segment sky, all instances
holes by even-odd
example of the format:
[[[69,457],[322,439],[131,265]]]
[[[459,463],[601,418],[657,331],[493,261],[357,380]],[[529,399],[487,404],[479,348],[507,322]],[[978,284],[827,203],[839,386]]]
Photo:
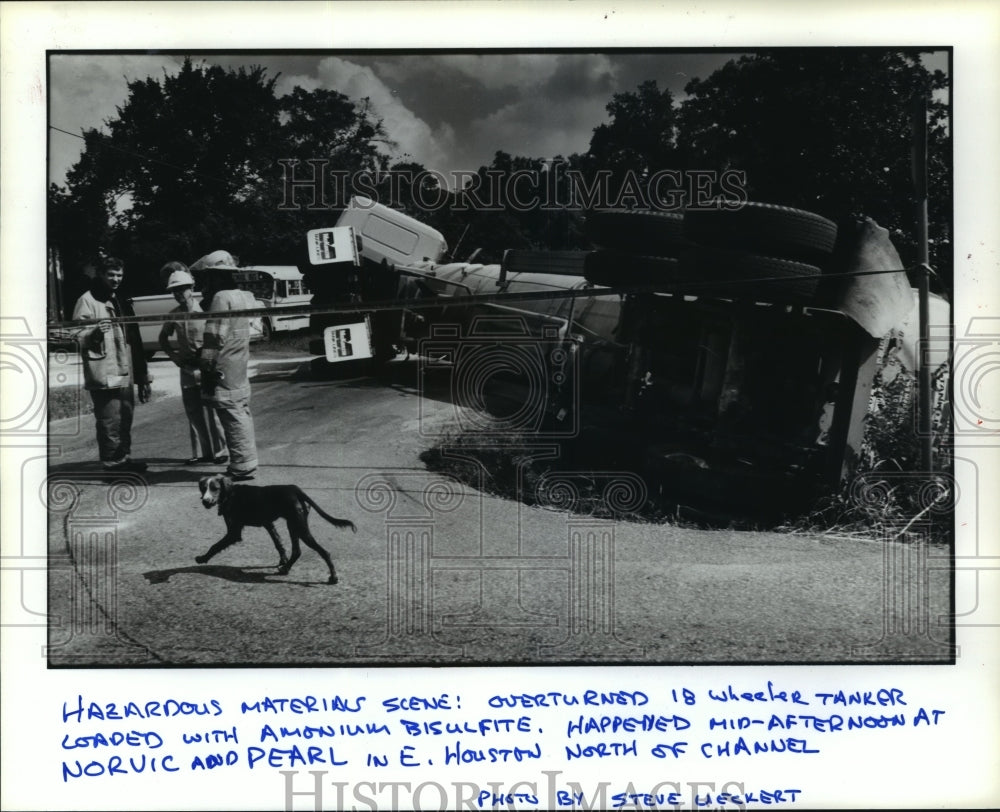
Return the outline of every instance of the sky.
[[[232,67],[261,64],[271,76],[278,75],[277,92],[283,96],[296,86],[336,90],[355,100],[368,97],[376,114],[383,118],[390,136],[399,146],[399,153],[439,172],[473,171],[490,162],[497,149],[538,159],[586,151],[595,126],[609,121],[605,108],[615,92],[634,91],[643,80],[652,79],[679,99],[688,80],[705,77],[739,54],[719,52],[685,53],[527,53],[369,54],[265,54],[225,55],[191,54],[192,60]],[[50,125],[77,135],[88,128],[101,128],[127,97],[126,81],[176,73],[186,54],[55,54],[50,57]],[[79,157],[82,140],[50,129],[50,181],[63,184],[66,171]]]
[[[684,98],[684,87],[694,78],[704,78],[741,53],[718,51],[682,52],[524,52],[478,53],[304,53],[190,54],[193,61],[232,67],[261,65],[277,78],[277,94],[287,94],[296,86],[336,90],[355,100],[369,98],[375,114],[383,118],[390,137],[398,144],[398,153],[446,175],[458,171],[472,171],[490,163],[496,150],[538,159],[587,151],[594,128],[609,121],[606,106],[615,93],[632,91],[649,78],[671,91],[676,103]],[[101,128],[127,98],[127,81],[176,73],[187,54],[51,54],[49,79],[50,125],[77,135],[86,129]],[[50,129],[49,181],[64,184],[66,171],[78,159],[83,142],[77,137]],[[935,56],[928,67],[948,69],[943,54]]]

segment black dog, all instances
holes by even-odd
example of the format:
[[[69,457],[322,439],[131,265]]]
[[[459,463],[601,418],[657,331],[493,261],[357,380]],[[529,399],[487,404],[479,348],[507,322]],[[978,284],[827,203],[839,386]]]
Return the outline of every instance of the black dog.
[[[280,555],[279,572],[286,575],[300,556],[300,539],[322,557],[329,569],[328,584],[336,584],[338,580],[331,557],[315,540],[308,527],[309,504],[313,506],[322,517],[338,528],[349,528],[356,533],[354,522],[332,517],[323,511],[316,502],[295,485],[254,486],[234,485],[232,479],[224,475],[204,476],[199,482],[202,503],[207,509],[218,505],[219,514],[223,516],[227,527],[227,533],[204,554],[195,558],[197,563],[204,564],[223,549],[242,540],[242,531],[245,526],[265,527]],[[287,558],[274,524],[280,518],[285,518],[291,539],[292,549],[291,558]]]

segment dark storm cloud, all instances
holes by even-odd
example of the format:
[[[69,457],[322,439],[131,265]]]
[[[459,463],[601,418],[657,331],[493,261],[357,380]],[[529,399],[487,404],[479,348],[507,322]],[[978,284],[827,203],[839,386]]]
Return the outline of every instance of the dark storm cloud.
[[[676,103],[683,99],[683,88],[692,78],[704,78],[737,54],[733,52],[587,52],[583,51],[410,53],[340,52],[215,54],[192,53],[192,60],[234,69],[262,65],[270,77],[279,77],[276,88],[280,95],[299,85],[309,90],[320,87],[338,91],[353,99],[370,98],[373,111],[382,118],[399,153],[441,172],[456,170],[472,171],[489,163],[497,150],[533,157],[553,157],[587,150],[594,128],[609,120],[606,107],[614,94],[632,91],[649,78],[672,91]],[[85,54],[53,57],[52,92],[52,122],[73,132],[101,125],[126,98],[125,80],[176,72],[184,54],[154,55]],[[57,143],[53,139],[52,180],[62,183],[66,169],[79,157],[80,142],[62,135]]]
[[[736,59],[745,52],[686,52],[667,51],[661,52],[628,54],[615,57],[619,69],[618,78],[621,89],[633,90],[643,82],[651,79],[656,81],[660,89],[670,89],[675,103],[683,99],[685,86],[693,79],[704,79],[732,59]]]
[[[691,79],[705,77],[737,54],[721,52],[613,52],[554,51],[533,53],[464,53],[360,56],[353,61],[369,67],[413,113],[434,129],[445,128],[454,136],[448,150],[454,168],[473,170],[489,162],[497,150],[535,157],[566,155],[587,150],[593,129],[608,120],[606,108],[615,93],[634,91],[645,80],[654,79],[661,88],[670,88],[676,102]]]
[[[542,96],[561,98],[580,96],[589,98],[595,94],[608,97],[617,87],[616,70],[613,60],[602,54],[580,54],[578,55],[564,55],[560,57],[553,72],[540,90]]]
[[[380,55],[358,57],[354,61],[368,67],[402,98],[410,100],[420,112],[421,117],[433,128],[454,120],[458,114],[472,120],[515,101],[524,90],[515,84],[489,83],[461,69],[448,57],[432,55],[414,55],[394,56]]]

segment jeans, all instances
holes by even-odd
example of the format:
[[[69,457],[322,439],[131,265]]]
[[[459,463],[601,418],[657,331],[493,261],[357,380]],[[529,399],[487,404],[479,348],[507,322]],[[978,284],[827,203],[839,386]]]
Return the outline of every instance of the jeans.
[[[223,428],[216,412],[210,405],[203,403],[200,388],[196,386],[181,389],[182,402],[188,419],[192,453],[192,457],[207,458],[217,457],[227,451]]]
[[[128,461],[131,450],[131,432],[135,403],[133,386],[90,390],[96,423],[96,433],[100,460],[108,467]]]
[[[207,404],[213,408],[221,421],[230,457],[228,468],[230,473],[241,475],[254,473],[258,466],[258,462],[253,420],[250,410],[250,397],[232,397],[225,389],[217,389]]]

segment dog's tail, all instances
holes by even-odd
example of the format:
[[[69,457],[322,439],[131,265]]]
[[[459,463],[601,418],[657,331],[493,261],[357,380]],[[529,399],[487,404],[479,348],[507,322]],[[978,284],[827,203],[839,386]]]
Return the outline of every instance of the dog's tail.
[[[296,486],[297,495],[315,509],[317,513],[334,526],[343,529],[349,528],[356,533],[356,525],[350,520],[336,518],[328,514],[310,497],[306,493]]]

